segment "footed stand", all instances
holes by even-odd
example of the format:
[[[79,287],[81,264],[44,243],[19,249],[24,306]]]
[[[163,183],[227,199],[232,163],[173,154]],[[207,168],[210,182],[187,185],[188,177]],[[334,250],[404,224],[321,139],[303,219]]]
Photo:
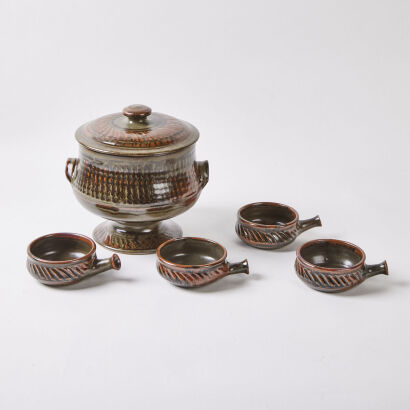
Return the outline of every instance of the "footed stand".
[[[154,253],[159,245],[170,239],[182,237],[182,230],[179,225],[171,221],[130,223],[123,223],[108,221],[100,224],[94,229],[93,234],[95,241],[103,247],[123,253],[132,254],[145,254]]]

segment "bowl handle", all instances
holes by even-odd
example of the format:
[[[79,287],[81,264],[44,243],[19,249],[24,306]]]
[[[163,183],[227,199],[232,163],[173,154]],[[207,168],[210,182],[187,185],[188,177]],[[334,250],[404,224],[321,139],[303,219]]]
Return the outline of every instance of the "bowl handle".
[[[229,270],[228,274],[232,274],[241,273],[249,274],[249,267],[247,259],[237,263],[229,263],[228,261],[228,270]]]
[[[118,255],[114,253],[111,257],[103,259],[95,259],[92,266],[87,272],[87,276],[92,276],[102,272],[104,272],[111,269],[118,270],[121,268],[121,261]]]
[[[76,158],[68,158],[66,162],[65,173],[66,177],[70,183],[72,182],[73,178],[75,175],[75,170],[79,160]]]
[[[199,183],[202,189],[205,187],[208,182],[209,178],[209,164],[207,160],[203,161],[195,161],[194,166],[195,166],[195,170],[199,180]]]
[[[364,267],[363,275],[364,279],[367,279],[373,276],[380,274],[388,275],[388,266],[386,261],[383,261],[383,262],[379,264],[369,265],[365,264]]]
[[[322,224],[319,215],[309,219],[304,220],[300,220],[297,222],[297,226],[298,234],[299,234],[314,227],[318,227],[322,226]]]

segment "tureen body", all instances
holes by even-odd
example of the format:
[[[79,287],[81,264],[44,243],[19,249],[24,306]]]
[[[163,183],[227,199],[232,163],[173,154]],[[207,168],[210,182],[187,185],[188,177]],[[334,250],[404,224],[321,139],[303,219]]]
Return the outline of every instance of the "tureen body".
[[[181,229],[174,223],[166,220],[182,213],[194,205],[208,180],[208,161],[196,162],[195,146],[199,133],[192,125],[162,114],[151,113],[150,108],[143,106],[129,106],[121,113],[103,117],[79,128],[76,137],[80,144],[79,157],[67,159],[66,175],[72,186],[75,196],[83,206],[92,212],[108,220],[96,227],[93,234],[96,241],[105,247],[128,253],[152,253],[163,241],[183,235]]]

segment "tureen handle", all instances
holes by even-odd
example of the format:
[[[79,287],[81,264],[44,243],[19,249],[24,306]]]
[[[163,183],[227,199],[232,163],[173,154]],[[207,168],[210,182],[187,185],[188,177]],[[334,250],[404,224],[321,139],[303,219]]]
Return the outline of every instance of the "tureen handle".
[[[65,173],[66,176],[69,182],[71,183],[75,174],[75,170],[79,160],[77,159],[79,158],[68,158],[66,162]]]
[[[203,161],[195,161],[194,166],[195,164],[195,168],[199,181],[199,183],[202,189],[203,189],[208,182],[209,178],[209,165],[207,160]]]

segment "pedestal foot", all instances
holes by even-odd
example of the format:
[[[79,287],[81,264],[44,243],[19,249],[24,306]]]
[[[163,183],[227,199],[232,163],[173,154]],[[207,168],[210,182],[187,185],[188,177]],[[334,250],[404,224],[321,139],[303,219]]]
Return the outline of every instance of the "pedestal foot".
[[[174,238],[182,237],[182,231],[178,224],[171,221],[163,221],[156,223],[122,224],[110,221],[106,221],[98,225],[93,232],[93,237],[97,243],[104,247],[118,252],[130,254],[145,254],[154,253],[159,245],[168,240]]]

